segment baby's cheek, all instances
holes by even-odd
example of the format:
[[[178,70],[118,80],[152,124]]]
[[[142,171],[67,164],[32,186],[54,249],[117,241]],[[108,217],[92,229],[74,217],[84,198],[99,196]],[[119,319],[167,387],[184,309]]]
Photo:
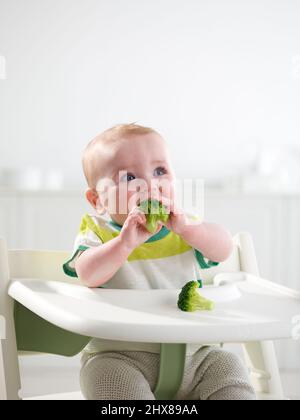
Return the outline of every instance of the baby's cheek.
[[[138,202],[139,197],[137,193],[137,192],[128,191],[127,197],[128,203],[128,212],[130,212],[132,208],[134,208],[137,204],[137,200]]]
[[[117,192],[116,187],[111,187],[107,190],[106,195],[106,200],[105,205],[107,209],[110,214],[114,214],[117,213],[118,209],[118,196]]]
[[[175,187],[174,182],[172,179],[173,178],[167,178],[167,177],[159,181],[159,189],[162,195],[167,198],[172,199],[174,198],[174,191]]]
[[[123,187],[121,188],[116,187],[112,194],[115,198],[116,208],[116,213],[122,215],[128,215],[128,214],[130,210],[130,202],[132,202],[134,206],[134,197],[132,197],[134,194]]]

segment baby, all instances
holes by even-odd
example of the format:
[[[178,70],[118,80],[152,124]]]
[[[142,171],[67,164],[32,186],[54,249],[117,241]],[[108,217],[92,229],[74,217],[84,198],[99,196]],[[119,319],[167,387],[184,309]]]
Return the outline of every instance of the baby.
[[[219,225],[205,222],[197,215],[190,214],[179,208],[176,202],[174,183],[176,179],[165,140],[153,129],[133,124],[125,124],[109,128],[89,143],[83,155],[83,167],[88,186],[86,198],[95,210],[93,215],[87,214],[83,217],[71,259],[63,265],[65,273],[78,278],[85,285],[91,288],[104,287],[120,289],[181,289],[188,281],[201,279],[201,268],[217,264],[227,259],[232,251],[232,239],[229,233]],[[155,400],[154,391],[159,374],[160,343],[145,343],[92,339],[83,352],[80,380],[82,391],[86,399],[107,400]],[[188,344],[184,375],[176,400],[254,400],[255,396],[245,368],[236,356],[220,349],[199,344]],[[147,198],[159,200],[166,208],[169,215],[167,223],[158,222],[156,232],[150,233],[146,228],[146,217],[138,205]]]

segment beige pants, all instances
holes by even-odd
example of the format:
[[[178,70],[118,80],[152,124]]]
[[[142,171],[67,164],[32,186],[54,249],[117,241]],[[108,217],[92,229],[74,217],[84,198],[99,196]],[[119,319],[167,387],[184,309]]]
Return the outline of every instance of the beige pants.
[[[83,355],[80,377],[81,388],[85,398],[91,400],[155,400],[154,391],[158,378],[160,354],[137,351],[121,351],[119,352],[104,352],[89,356]],[[185,371],[182,383],[176,395],[176,400],[255,400],[256,398],[246,370],[238,357],[233,354],[214,347],[203,347],[194,354],[186,357]]]

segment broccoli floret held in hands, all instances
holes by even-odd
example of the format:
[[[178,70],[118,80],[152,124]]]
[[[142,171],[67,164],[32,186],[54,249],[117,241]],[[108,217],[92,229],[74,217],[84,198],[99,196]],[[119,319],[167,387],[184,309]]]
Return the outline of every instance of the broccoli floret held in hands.
[[[179,295],[178,302],[177,301],[178,308],[184,311],[192,312],[198,310],[206,311],[210,311],[214,309],[214,303],[200,295],[199,290],[198,292],[200,283],[197,281],[190,281],[183,287]]]
[[[161,221],[165,223],[168,221],[169,215],[165,206],[157,200],[145,200],[139,206],[141,210],[145,213],[146,217],[146,226],[147,230],[151,233],[155,233],[157,229],[158,225],[158,222]]]

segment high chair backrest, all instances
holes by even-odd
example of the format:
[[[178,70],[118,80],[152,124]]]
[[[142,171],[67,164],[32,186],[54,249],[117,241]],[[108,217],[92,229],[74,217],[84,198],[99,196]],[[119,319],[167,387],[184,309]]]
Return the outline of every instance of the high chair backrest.
[[[0,316],[4,317],[6,321],[6,329],[8,334],[10,334],[10,339],[2,342],[3,351],[11,352],[11,348],[7,350],[7,344],[14,340],[12,336],[16,337],[18,351],[34,353],[47,353],[68,356],[73,356],[79,353],[87,344],[90,340],[90,337],[86,337],[66,331],[51,324],[30,311],[18,302],[13,302],[8,295],[8,288],[10,280],[14,278],[26,278],[58,281],[78,284],[78,279],[74,279],[65,275],[62,269],[62,265],[69,257],[69,252],[51,251],[25,250],[12,250],[8,251],[4,239],[0,239]]]
[[[8,254],[10,278],[33,278],[78,284],[78,279],[69,277],[63,272],[62,267],[63,263],[68,260],[70,253],[61,251],[27,250],[9,250]],[[229,259],[219,265],[206,270],[201,270],[202,277],[205,282],[210,283],[215,275],[220,272],[234,272],[242,270],[241,263],[245,263],[249,266],[250,262],[255,263],[255,258],[254,249],[252,249],[252,256],[249,250],[249,243],[251,246],[251,237],[246,233],[240,233],[234,237],[234,249]]]
[[[69,259],[70,252],[58,251],[30,250],[9,250],[8,253],[10,278],[32,278],[48,280],[65,282],[78,284],[78,280],[70,277],[65,274],[62,269],[63,263]]]

